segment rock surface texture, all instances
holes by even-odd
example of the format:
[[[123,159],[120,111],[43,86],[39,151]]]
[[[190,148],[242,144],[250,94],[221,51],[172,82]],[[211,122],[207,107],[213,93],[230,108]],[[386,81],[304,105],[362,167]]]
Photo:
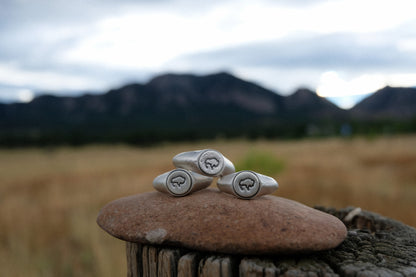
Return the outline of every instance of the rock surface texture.
[[[176,276],[180,277],[191,276],[207,277],[216,276],[228,277],[235,276],[245,277],[280,276],[303,277],[309,276],[374,277],[388,277],[416,276],[416,229],[391,219],[366,211],[361,211],[351,208],[339,210],[329,209],[321,207],[320,209],[341,218],[348,227],[348,236],[338,247],[328,250],[310,253],[297,253],[289,255],[269,255],[265,256],[243,255],[226,255],[214,253],[192,251],[188,249],[145,245],[138,243],[127,242],[128,276]]]
[[[288,199],[268,195],[252,200],[241,200],[213,189],[206,189],[185,197],[177,198],[158,192],[151,192],[132,196],[119,199],[108,204],[100,211],[97,221],[102,228],[112,235],[125,241],[145,244],[171,246],[201,251],[246,255],[260,255],[304,253],[331,249],[337,246],[345,239],[347,232],[345,225],[338,218]]]

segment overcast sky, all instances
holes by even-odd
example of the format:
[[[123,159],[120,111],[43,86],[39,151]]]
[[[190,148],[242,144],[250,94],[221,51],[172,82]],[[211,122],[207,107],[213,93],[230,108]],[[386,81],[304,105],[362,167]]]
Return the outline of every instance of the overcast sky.
[[[366,0],[285,0],[281,1],[265,0],[248,1],[226,0],[195,1],[173,0],[52,0],[0,0],[0,100],[5,101],[28,101],[37,93],[49,91],[64,95],[93,91],[102,92],[129,82],[145,82],[155,75],[168,72],[205,74],[225,70],[239,77],[253,81],[282,94],[289,94],[301,86],[316,90],[322,96],[327,96],[342,107],[349,107],[365,95],[387,85],[396,86],[416,86],[416,21],[415,2],[411,0],[372,1]]]

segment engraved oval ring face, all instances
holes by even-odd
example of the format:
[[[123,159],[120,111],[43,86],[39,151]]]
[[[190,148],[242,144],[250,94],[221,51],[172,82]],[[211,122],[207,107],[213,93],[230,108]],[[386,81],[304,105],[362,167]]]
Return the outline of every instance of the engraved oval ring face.
[[[223,169],[224,165],[224,160],[222,156],[219,152],[212,150],[208,150],[202,153],[201,153],[198,160],[198,164],[201,171],[208,175],[216,175],[220,173]]]
[[[168,176],[166,180],[166,186],[169,191],[173,194],[178,196],[185,195],[192,187],[192,179],[190,175],[186,171],[179,169],[175,170],[173,170]]]
[[[243,198],[250,198],[256,195],[258,192],[260,188],[260,183],[258,178],[256,174],[250,171],[241,171],[234,177],[233,182],[233,186],[234,192],[238,195]]]

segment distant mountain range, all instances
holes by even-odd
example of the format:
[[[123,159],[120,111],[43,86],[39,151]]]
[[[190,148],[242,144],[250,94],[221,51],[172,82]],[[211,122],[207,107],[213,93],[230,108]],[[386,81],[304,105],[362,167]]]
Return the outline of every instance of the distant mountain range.
[[[394,121],[406,122],[404,130],[411,129],[416,115],[416,89],[387,87],[375,93],[358,104],[352,110],[343,110],[308,89],[300,89],[290,96],[282,96],[253,83],[242,80],[227,73],[220,73],[204,76],[198,76],[186,74],[167,74],[156,77],[145,84],[130,84],[100,95],[85,95],[77,97],[61,97],[49,95],[40,96],[28,103],[0,104],[0,144],[5,145],[45,144],[105,142],[151,143],[166,140],[189,140],[222,136],[227,137],[299,137],[308,135],[311,125],[318,135],[330,135],[337,134],[339,129],[346,124],[353,126],[357,125],[361,131],[364,123],[379,126],[379,122]]]
[[[352,115],[358,118],[385,119],[410,119],[416,116],[416,88],[396,88],[387,86],[366,98],[352,108],[351,111]]]

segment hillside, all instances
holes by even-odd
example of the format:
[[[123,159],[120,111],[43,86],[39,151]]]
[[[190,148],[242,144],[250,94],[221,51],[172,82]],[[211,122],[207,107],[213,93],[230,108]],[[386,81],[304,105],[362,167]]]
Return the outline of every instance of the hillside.
[[[416,116],[416,88],[396,88],[387,86],[363,100],[354,107],[353,107],[351,111],[355,117],[370,119],[384,118],[391,119],[408,119]]]
[[[146,84],[131,84],[100,94],[93,95],[89,94],[77,97],[60,97],[49,95],[42,95],[28,103],[0,104],[0,145],[63,144],[61,143],[80,144],[92,142],[123,142],[144,144],[171,140],[189,140],[219,137],[279,137],[283,138],[300,137],[307,135],[336,135],[340,128],[351,121],[356,124],[362,120],[375,119],[385,116],[402,120],[411,120],[415,113],[414,89],[386,88],[364,100],[350,111],[345,111],[308,89],[300,89],[291,95],[284,96],[264,88],[254,83],[245,81],[227,73],[223,73],[201,76],[186,74],[167,74],[155,77]],[[365,131],[367,126],[360,125],[360,130]]]

